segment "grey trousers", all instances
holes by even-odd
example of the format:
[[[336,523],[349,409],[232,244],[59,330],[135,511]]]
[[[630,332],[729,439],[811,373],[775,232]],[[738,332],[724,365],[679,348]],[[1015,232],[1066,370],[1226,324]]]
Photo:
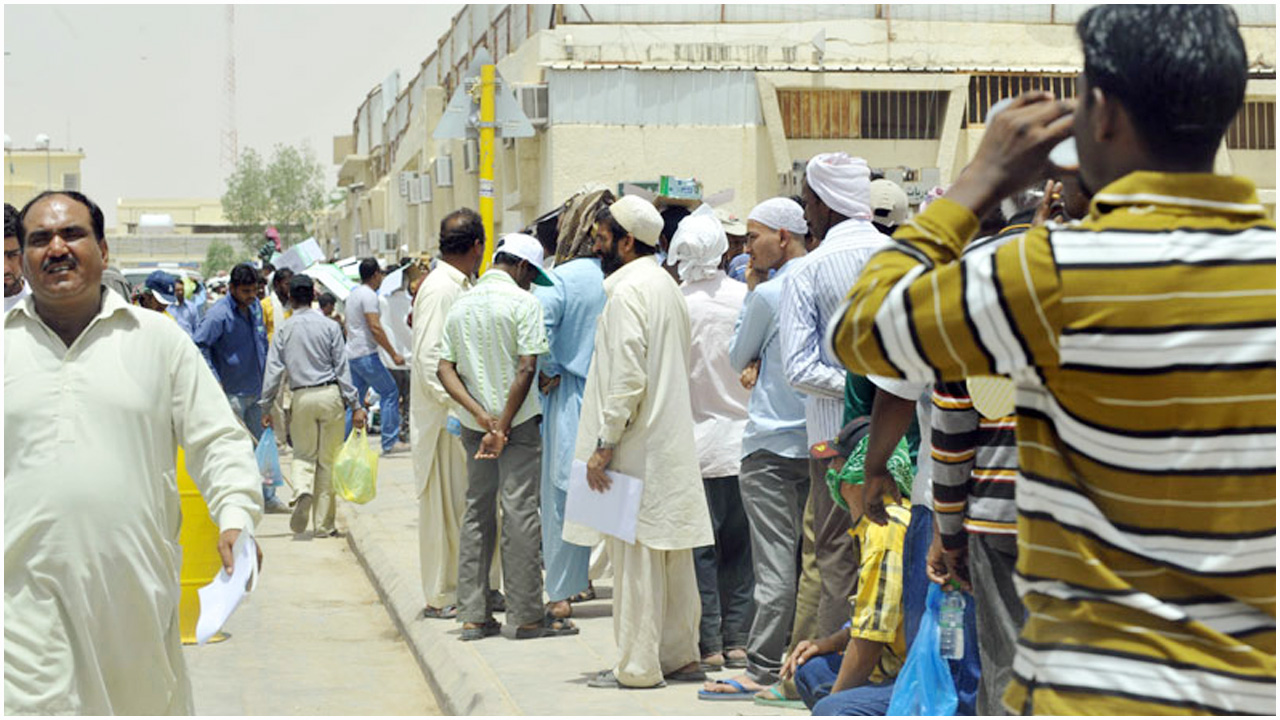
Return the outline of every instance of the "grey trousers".
[[[750,531],[739,488],[738,476],[716,478],[704,478],[703,482],[711,517],[715,541],[713,545],[695,548],[693,554],[702,610],[699,635],[699,649],[703,656],[746,647],[754,612],[753,592],[754,580]]]
[[[815,557],[820,577],[821,590],[817,613],[817,638],[827,637],[840,628],[852,615],[850,599],[855,587],[859,565],[859,556],[856,543],[848,532],[851,528],[851,515],[833,501],[825,478],[829,461],[809,459],[810,495],[814,511]]]
[[[810,483],[807,460],[787,458],[759,449],[742,460],[739,487],[750,529],[751,553],[755,578],[755,616],[750,629],[747,647],[748,662],[747,675],[761,685],[776,684],[796,608],[798,570],[797,559],[802,537],[802,521]]]
[[[977,715],[1007,715],[1001,700],[1011,679],[1018,635],[1025,621],[1025,609],[1016,592],[1013,578],[1017,557],[1016,538],[1012,536],[970,533],[969,538],[969,564],[975,602],[976,629],[981,640],[977,645],[982,669],[976,708]]]
[[[501,557],[508,623],[522,625],[539,621],[543,616],[543,582],[539,557],[541,534],[539,507],[541,439],[537,419],[533,418],[511,429],[509,442],[496,460],[476,460],[475,456],[484,434],[465,428],[461,432],[467,457],[468,483],[465,508],[460,529],[458,583],[459,620],[469,623],[483,623],[492,617],[489,577],[497,530],[497,510],[499,502],[502,508]]]

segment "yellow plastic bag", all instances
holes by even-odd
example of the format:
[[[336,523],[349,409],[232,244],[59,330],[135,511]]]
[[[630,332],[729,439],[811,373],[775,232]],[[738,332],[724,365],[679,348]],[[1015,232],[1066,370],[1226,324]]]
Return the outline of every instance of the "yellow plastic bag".
[[[378,459],[378,455],[369,445],[365,428],[355,428],[341,449],[336,461],[332,477],[335,492],[347,501],[362,504],[369,502],[375,497]]]

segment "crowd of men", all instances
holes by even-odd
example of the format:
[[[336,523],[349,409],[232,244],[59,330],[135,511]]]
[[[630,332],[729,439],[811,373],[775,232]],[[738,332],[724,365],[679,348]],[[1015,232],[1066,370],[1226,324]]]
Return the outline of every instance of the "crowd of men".
[[[460,209],[442,220],[434,268],[405,292],[412,301],[411,352],[403,356],[387,337],[377,295],[385,270],[367,258],[341,324],[308,276],[274,271],[271,298],[259,301],[262,274],[248,263],[232,270],[228,296],[191,316],[171,276],[150,277],[135,308],[102,284],[107,255],[101,210],[79,192],[51,191],[6,214],[5,333],[5,711],[140,714],[193,710],[177,639],[177,508],[173,460],[178,444],[222,532],[218,548],[228,568],[235,539],[284,504],[259,483],[251,444],[266,426],[293,449],[291,529],[336,534],[331,473],[341,439],[366,423],[366,390],[379,394],[384,453],[400,453],[400,398],[410,399],[410,444],[418,492],[424,619],[460,621],[463,642],[500,635],[502,612],[515,640],[574,635],[573,603],[592,598],[601,553],[612,567],[615,664],[590,679],[591,688],[649,688],[691,681],[700,699],[806,707],[819,715],[883,715],[897,702],[943,689],[895,682],[917,643],[931,581],[965,598],[963,657],[949,661],[956,714],[1275,713],[1275,227],[1247,180],[1212,174],[1215,152],[1244,99],[1248,57],[1227,6],[1097,6],[1077,24],[1086,62],[1075,102],[1027,92],[992,112],[973,162],[910,218],[904,193],[855,156],[825,152],[808,161],[802,196],[764,199],[741,221],[703,206],[694,210],[589,187],[566,203],[553,229],[503,235],[486,259],[484,226],[475,211]],[[610,492],[622,474],[643,482],[633,542],[566,519],[571,492]],[[406,394],[378,351],[409,371]]]

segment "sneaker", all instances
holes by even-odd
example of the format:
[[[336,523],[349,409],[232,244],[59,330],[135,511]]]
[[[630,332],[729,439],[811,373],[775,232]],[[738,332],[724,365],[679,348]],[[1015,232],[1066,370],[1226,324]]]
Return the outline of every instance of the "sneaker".
[[[387,456],[403,454],[410,450],[410,445],[403,442],[396,442],[393,446],[382,450],[382,456]]]
[[[272,500],[267,502],[265,506],[265,512],[268,514],[284,514],[289,513],[289,508],[287,504],[278,498]]]
[[[295,533],[301,533],[306,530],[310,517],[313,498],[310,493],[302,493],[299,497],[292,513],[290,521],[290,530]]]

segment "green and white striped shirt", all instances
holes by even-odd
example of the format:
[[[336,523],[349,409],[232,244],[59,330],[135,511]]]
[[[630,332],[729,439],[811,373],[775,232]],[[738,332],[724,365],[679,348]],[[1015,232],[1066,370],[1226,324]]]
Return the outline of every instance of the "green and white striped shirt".
[[[549,350],[541,304],[532,293],[521,289],[507,273],[501,270],[491,269],[482,276],[472,290],[460,296],[449,311],[441,344],[441,359],[454,363],[458,373],[471,396],[490,414],[500,416],[505,408],[509,389],[515,377],[520,356],[545,354]],[[512,428],[542,413],[537,391],[530,391],[513,419]],[[467,411],[458,413],[462,425],[472,430],[485,431]]]

